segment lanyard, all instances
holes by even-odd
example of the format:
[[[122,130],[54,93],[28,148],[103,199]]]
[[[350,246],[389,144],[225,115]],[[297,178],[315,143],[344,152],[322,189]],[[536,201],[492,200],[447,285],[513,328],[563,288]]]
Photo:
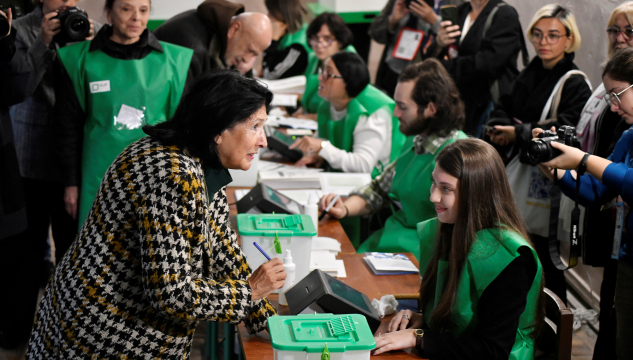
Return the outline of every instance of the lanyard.
[[[560,270],[564,270],[575,267],[581,252],[581,237],[579,233],[580,211],[578,204],[579,200],[580,182],[580,175],[576,175],[576,188],[575,205],[572,211],[571,216],[570,243],[570,250],[569,257],[566,262],[561,258],[560,251],[560,242],[557,237],[558,229],[558,218],[560,207],[561,192],[559,187],[555,183],[550,191],[551,201],[549,237],[549,249],[550,257],[555,267]],[[554,172],[554,178],[557,179],[557,169]]]

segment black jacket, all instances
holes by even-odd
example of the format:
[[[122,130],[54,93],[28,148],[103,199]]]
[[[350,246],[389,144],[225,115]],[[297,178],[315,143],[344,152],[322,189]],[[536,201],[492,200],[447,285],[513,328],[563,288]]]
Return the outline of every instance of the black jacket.
[[[465,105],[466,113],[465,132],[473,134],[491,100],[490,89],[495,80],[499,80],[499,89],[501,95],[509,93],[513,81],[519,73],[517,66],[517,58],[523,43],[523,34],[517,11],[509,5],[500,6],[494,17],[491,25],[483,39],[483,32],[485,23],[490,13],[502,0],[490,0],[478,16],[461,43],[457,42],[459,56],[449,60],[444,59],[447,54],[447,49],[442,50],[437,57],[444,65],[455,81]],[[462,29],[468,15],[472,9],[470,2],[458,6],[459,24]],[[435,41],[427,51],[428,55],[437,54],[437,44]]]
[[[574,63],[574,53],[569,53],[551,69],[544,69],[541,58],[535,57],[516,79],[512,86],[511,92],[501,97],[498,106],[492,111],[490,125],[497,125],[501,124],[514,125],[513,119],[520,120],[523,124],[515,125],[516,135],[516,145],[510,158],[515,156],[521,149],[522,161],[526,162],[525,153],[526,144],[532,139],[531,130],[536,127],[545,127],[537,124],[540,119],[543,110],[558,81],[569,71],[579,69]],[[564,83],[555,121],[549,122],[546,126],[548,130],[552,125],[557,128],[562,125],[577,126],[583,107],[591,95],[591,90],[584,77],[580,75],[573,75]]]
[[[189,77],[194,79],[210,70],[227,68],[224,58],[227,44],[227,36],[231,18],[244,12],[244,6],[224,0],[208,0],[200,4],[197,10],[190,10],[177,15],[165,22],[153,31],[159,40],[189,48],[194,51],[189,73]]]

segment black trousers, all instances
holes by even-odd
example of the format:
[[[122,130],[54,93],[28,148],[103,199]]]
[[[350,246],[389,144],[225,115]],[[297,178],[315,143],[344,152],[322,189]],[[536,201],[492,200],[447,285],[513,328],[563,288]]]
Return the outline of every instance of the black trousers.
[[[58,263],[74,240],[77,229],[77,221],[72,219],[65,210],[63,199],[63,188],[61,183],[29,179],[23,178],[27,211],[28,229],[24,232],[0,241],[0,288],[2,292],[0,296],[0,346],[6,348],[12,348],[28,340],[33,323],[36,308],[41,276],[44,269],[44,257],[47,246],[48,229],[51,225],[56,251],[56,258]]]
[[[616,348],[616,318],[614,308],[614,300],[616,288],[616,284],[618,264],[618,260],[610,259],[604,267],[603,278],[600,291],[600,310],[599,319],[600,327],[594,349],[593,360],[612,360],[617,359]]]

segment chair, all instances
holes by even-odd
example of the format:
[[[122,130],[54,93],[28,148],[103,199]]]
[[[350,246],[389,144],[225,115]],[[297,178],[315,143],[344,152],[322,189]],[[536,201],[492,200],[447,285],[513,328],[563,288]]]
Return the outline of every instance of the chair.
[[[536,359],[557,360],[567,360],[571,359],[572,340],[573,328],[573,314],[560,298],[549,289],[544,288],[545,298],[545,317],[543,326],[536,341],[537,355]]]

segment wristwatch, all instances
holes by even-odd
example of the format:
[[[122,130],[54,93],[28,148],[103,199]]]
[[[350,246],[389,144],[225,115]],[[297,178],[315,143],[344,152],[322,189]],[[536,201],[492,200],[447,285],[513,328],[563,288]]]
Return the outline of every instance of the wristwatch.
[[[326,146],[330,144],[330,142],[326,140],[325,140],[321,142],[321,149],[325,148]]]
[[[587,165],[587,161],[590,155],[589,153],[586,153],[581,160],[577,169],[577,173],[580,177],[581,176],[586,172]]]
[[[415,329],[414,332],[414,334],[416,338],[416,348],[421,349],[422,349],[422,345],[424,333],[424,330],[422,329]]]

